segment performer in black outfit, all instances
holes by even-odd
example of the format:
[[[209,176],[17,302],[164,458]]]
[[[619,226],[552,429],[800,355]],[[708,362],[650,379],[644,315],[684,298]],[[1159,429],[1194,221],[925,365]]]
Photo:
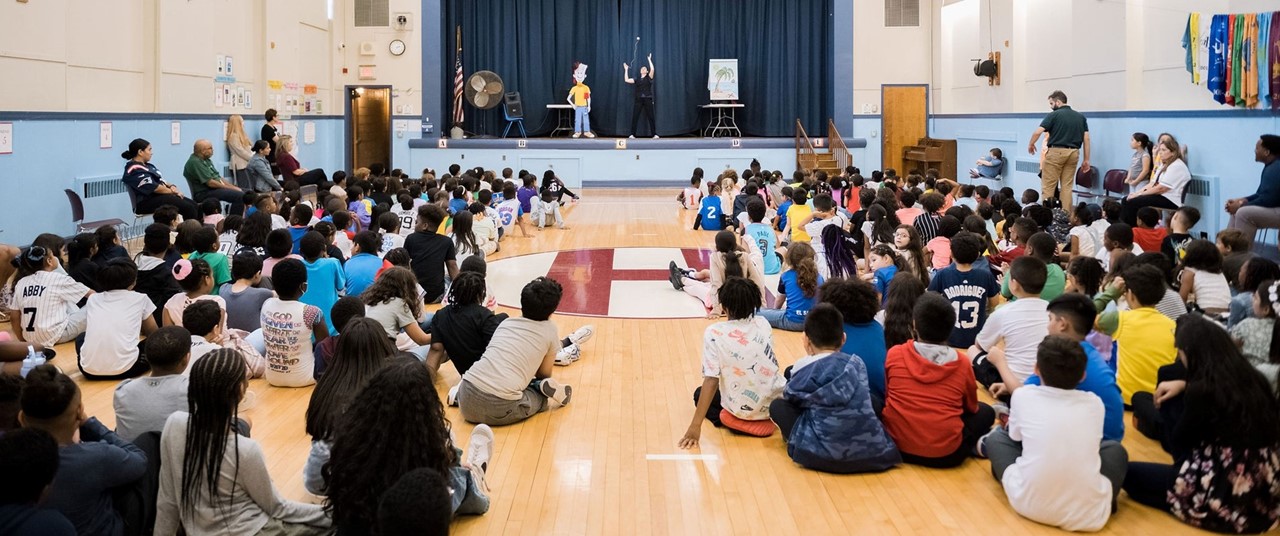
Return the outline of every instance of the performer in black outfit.
[[[638,120],[642,113],[646,116],[653,138],[659,138],[656,129],[654,110],[654,91],[653,84],[654,70],[652,58],[652,54],[648,54],[648,67],[641,67],[639,79],[632,79],[629,73],[629,65],[624,62],[624,82],[634,85],[634,99],[630,138],[634,139]]]

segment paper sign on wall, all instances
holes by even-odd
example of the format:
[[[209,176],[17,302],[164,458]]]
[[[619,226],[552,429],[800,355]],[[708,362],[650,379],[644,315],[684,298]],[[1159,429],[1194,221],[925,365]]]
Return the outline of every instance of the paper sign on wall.
[[[246,88],[244,98],[244,109],[252,109],[252,91],[247,89]]]
[[[236,96],[235,107],[243,107],[245,99],[245,88],[242,86],[238,86],[236,89]]]
[[[13,124],[6,122],[4,123],[0,123],[0,154],[11,154],[13,151]]]
[[[219,85],[215,84],[214,89],[214,103],[216,107],[222,107],[224,103],[222,87]]]
[[[229,124],[227,121],[223,121],[222,126],[222,140],[227,141],[229,137]]]
[[[217,75],[221,76],[226,74],[225,63],[226,65],[226,57],[220,54],[216,56],[216,69]]]
[[[171,145],[179,145],[181,142],[181,123],[178,121],[171,121]]]
[[[311,144],[315,142],[316,132],[315,123],[307,120],[304,124],[303,142],[306,144]]]
[[[223,98],[225,103],[229,106],[234,106],[234,95],[232,91],[232,87],[228,84],[223,84]]]
[[[279,80],[267,80],[268,86],[271,90],[279,91],[283,86],[283,82]]]
[[[100,122],[100,149],[110,149],[112,146],[112,122]]]
[[[233,69],[233,57],[229,55],[225,57],[225,75],[230,76],[234,76]]]

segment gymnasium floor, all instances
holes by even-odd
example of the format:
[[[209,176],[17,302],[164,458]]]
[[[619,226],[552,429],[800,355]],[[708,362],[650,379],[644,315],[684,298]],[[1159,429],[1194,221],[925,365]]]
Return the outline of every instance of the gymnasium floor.
[[[693,415],[692,389],[699,384],[702,332],[707,323],[694,300],[665,283],[665,264],[672,259],[687,265],[703,262],[713,234],[690,231],[693,215],[677,207],[672,190],[606,190],[583,191],[583,201],[566,212],[570,230],[530,231],[534,238],[505,237],[501,252],[491,258],[490,282],[501,304],[518,304],[518,288],[531,277],[551,272],[566,288],[563,310],[615,318],[556,315],[562,334],[591,322],[597,330],[576,364],[555,369],[556,378],[575,387],[571,405],[499,430],[488,477],[493,506],[485,516],[459,518],[453,532],[464,535],[569,534],[771,534],[1039,534],[1057,531],[1024,519],[1013,513],[985,461],[971,460],[955,470],[935,470],[904,466],[876,475],[839,476],[805,470],[791,463],[780,435],[764,439],[738,437],[704,424],[700,450],[682,451],[675,446]],[[289,499],[319,501],[302,490],[301,472],[310,444],[302,428],[311,388],[283,389],[254,380],[246,414],[253,420],[253,437],[263,445],[276,487]],[[1122,495],[1118,510],[1102,534],[1180,534],[1194,531],[1167,515],[1135,504]],[[87,412],[113,427],[112,382],[81,382],[70,344],[63,346],[56,363],[81,383]],[[1131,430],[1124,442],[1133,461],[1169,461],[1157,445]],[[774,331],[775,352],[784,367],[804,355],[801,334]],[[450,407],[456,437],[463,448],[472,428]],[[446,363],[436,386],[441,396],[460,378]],[[647,248],[614,252],[611,248]]]

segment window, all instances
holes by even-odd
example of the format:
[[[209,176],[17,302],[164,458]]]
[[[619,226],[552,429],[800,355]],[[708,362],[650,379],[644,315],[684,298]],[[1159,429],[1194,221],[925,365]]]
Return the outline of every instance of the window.
[[[920,24],[920,0],[885,0],[885,27],[918,27]]]

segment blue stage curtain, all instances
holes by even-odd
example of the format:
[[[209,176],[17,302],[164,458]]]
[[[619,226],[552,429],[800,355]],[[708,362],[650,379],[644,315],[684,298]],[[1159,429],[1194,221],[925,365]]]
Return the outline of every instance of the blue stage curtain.
[[[660,135],[668,136],[698,132],[708,121],[698,106],[709,102],[707,83],[709,58],[738,59],[740,102],[745,105],[736,118],[745,136],[792,136],[796,117],[802,120],[811,133],[825,132],[825,124],[832,112],[832,37],[831,0],[445,0],[444,79],[440,87],[447,103],[452,103],[456,27],[462,27],[464,76],[480,70],[491,70],[502,76],[508,90],[522,93],[526,128],[531,135],[545,134],[555,127],[556,115],[547,113],[546,103],[563,103],[572,84],[571,69],[574,60],[589,64],[587,83],[592,89],[591,128],[602,136],[630,135],[633,89],[622,81],[622,62],[631,63],[636,36],[642,38],[631,69],[634,78],[649,52],[654,53],[657,124]],[[481,112],[464,104],[466,131],[499,136],[505,123],[500,107]]]

